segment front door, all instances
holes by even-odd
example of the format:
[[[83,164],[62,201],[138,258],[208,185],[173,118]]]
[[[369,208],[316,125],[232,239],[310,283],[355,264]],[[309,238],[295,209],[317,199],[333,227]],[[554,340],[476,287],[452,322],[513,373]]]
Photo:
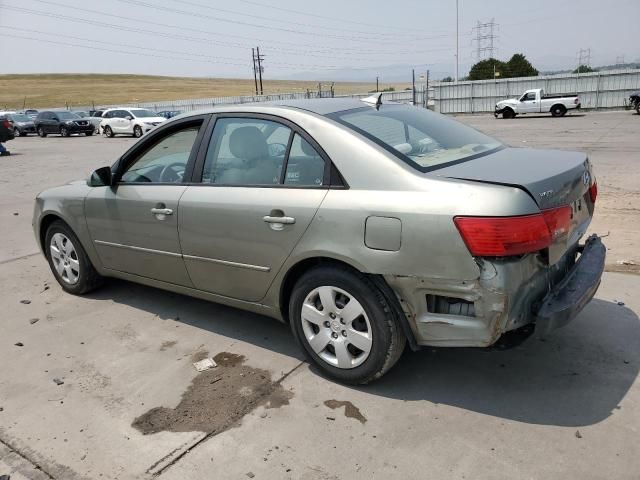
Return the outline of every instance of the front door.
[[[178,233],[178,203],[186,188],[183,178],[195,156],[198,134],[204,120],[201,118],[182,122],[157,132],[124,158],[115,175],[116,184],[111,187],[99,187],[92,189],[85,201],[85,213],[90,233],[96,249],[104,266],[110,269],[186,286],[192,286],[182,258]]]
[[[218,118],[207,150],[199,185],[189,185],[179,203],[180,240],[187,270],[196,288],[217,294],[247,301],[258,301],[263,298],[277,273],[310,224],[327,192],[328,163],[293,125],[285,125],[265,116],[260,118],[238,117]]]
[[[526,113],[536,113],[540,111],[539,103],[536,99],[536,92],[528,92],[522,96],[520,100],[520,104],[518,108],[519,112]]]

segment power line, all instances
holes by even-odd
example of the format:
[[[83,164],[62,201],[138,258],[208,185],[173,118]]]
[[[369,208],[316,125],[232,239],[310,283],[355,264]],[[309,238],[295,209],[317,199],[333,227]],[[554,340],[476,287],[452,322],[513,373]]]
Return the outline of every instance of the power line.
[[[225,9],[219,7],[215,7],[187,0],[173,0],[174,2],[195,7],[244,17],[270,21],[290,25],[291,21],[249,13]],[[399,36],[403,36],[415,38],[422,38],[422,35],[404,32],[402,33],[388,33],[376,31],[376,32],[340,28],[323,25],[295,22],[296,25],[302,27],[308,27],[317,29],[360,34],[387,37],[391,36],[395,38]],[[272,8],[270,5],[268,8]]]
[[[328,48],[317,50],[318,46],[296,42],[288,42],[271,40],[270,42],[285,45],[292,45],[298,47],[310,47],[312,50],[303,50],[278,47],[271,47],[271,49],[288,53],[325,58],[334,58],[341,55],[349,56],[353,55],[364,56],[371,55],[378,56],[388,54],[396,56],[400,54],[420,54],[426,51],[433,51],[446,50],[446,47],[428,50],[423,49],[414,51],[400,51],[396,50],[390,51],[358,49],[350,49],[341,47],[337,50]],[[45,0],[31,0],[58,8],[62,7],[84,12],[94,15],[99,15],[122,20],[176,29],[183,31],[191,31],[213,36],[232,37],[255,41],[255,37],[248,37],[232,34],[220,34],[205,30],[196,29],[184,26],[139,19],[78,7],[67,5]],[[120,29],[127,28],[120,25],[109,24],[99,21],[67,16],[61,14],[6,5],[6,8],[38,15],[78,22]],[[246,50],[250,45],[242,44],[216,40],[212,43]],[[175,37],[186,41],[213,42],[201,38],[180,35]],[[134,31],[130,26],[128,30],[140,33],[152,33],[160,35],[167,35],[163,33],[146,30],[135,27]]]

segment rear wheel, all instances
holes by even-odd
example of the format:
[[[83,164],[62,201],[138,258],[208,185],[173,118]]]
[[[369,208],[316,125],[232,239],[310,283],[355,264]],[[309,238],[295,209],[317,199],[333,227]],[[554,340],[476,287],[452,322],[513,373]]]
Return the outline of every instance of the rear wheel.
[[[63,222],[58,220],[52,223],[47,231],[45,239],[45,252],[52,271],[56,279],[65,291],[78,295],[87,293],[96,288],[102,283],[102,279],[93,266],[80,242],[71,229]]]
[[[44,138],[48,135],[47,134],[42,126],[40,126],[39,128],[38,126],[37,132],[40,137]]]
[[[515,113],[514,111],[510,109],[506,109],[503,113],[502,115],[503,119],[511,119],[515,118]]]
[[[142,128],[140,126],[136,125],[134,128],[133,133],[135,138],[140,138],[143,134]]]
[[[329,376],[339,381],[352,384],[365,384],[380,377],[396,363],[404,349],[406,339],[395,319],[392,308],[380,290],[365,275],[339,267],[320,267],[309,271],[298,280],[291,295],[289,308],[291,325],[295,336],[312,363]]]
[[[553,117],[560,117],[565,115],[567,110],[566,109],[563,105],[554,105],[551,110],[551,113]]]
[[[103,128],[104,135],[108,137],[109,138],[113,138],[114,136],[114,134],[110,126],[109,127],[108,125]]]

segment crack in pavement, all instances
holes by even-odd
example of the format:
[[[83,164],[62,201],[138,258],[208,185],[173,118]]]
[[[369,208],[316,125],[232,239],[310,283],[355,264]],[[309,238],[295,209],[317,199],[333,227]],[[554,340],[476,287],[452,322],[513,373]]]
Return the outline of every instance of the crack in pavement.
[[[0,261],[0,265],[5,264],[24,259],[41,254],[40,250],[37,252],[31,253],[17,257],[7,259],[3,260]]]
[[[222,432],[228,430],[226,429],[218,431],[214,431],[207,433],[188,447],[167,464],[163,466],[157,471],[152,473],[152,477],[158,477],[160,476],[169,469],[176,464],[190,452],[211,438]],[[277,380],[272,383],[275,385],[281,385],[283,381],[287,379],[294,371],[304,364],[304,361],[301,361]],[[170,457],[176,451],[174,450],[160,461],[155,463],[154,466],[156,466],[163,460]],[[147,473],[151,473],[152,467],[147,470]],[[233,424],[237,424],[241,419],[239,419]]]
[[[34,469],[40,471],[47,476],[50,480],[56,480],[53,476],[34,460],[30,458],[25,454],[4,439],[0,438],[0,444],[1,444],[27,462],[32,465]]]

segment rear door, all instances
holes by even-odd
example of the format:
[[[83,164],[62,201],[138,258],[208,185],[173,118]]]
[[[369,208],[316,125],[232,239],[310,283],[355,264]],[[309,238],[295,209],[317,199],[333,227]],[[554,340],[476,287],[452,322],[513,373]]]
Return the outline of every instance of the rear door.
[[[218,116],[206,145],[201,150],[195,172],[194,184],[188,186],[180,201],[180,241],[187,270],[196,288],[217,294],[247,301],[258,301],[263,298],[278,271],[302,236],[315,215],[328,190],[329,160],[313,140],[291,123],[279,118],[262,115]]]
[[[198,146],[206,125],[207,116],[189,118],[157,131],[143,142],[138,144],[120,160],[115,173],[116,184],[112,187],[96,187],[91,190],[85,201],[85,214],[91,237],[102,262],[106,268],[179,285],[192,286],[182,258],[178,233],[178,203],[186,188],[186,179],[190,178]]]

